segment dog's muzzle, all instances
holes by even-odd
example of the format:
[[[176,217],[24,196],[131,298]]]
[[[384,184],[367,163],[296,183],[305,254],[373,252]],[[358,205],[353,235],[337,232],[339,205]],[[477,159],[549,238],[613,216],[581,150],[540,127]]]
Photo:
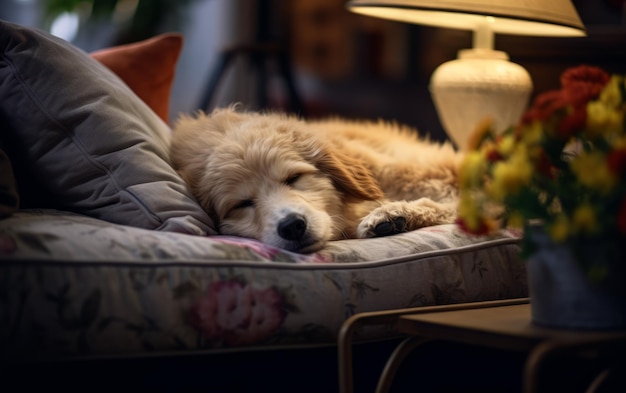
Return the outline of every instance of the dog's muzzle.
[[[305,217],[299,214],[295,213],[290,213],[279,221],[277,227],[277,231],[280,237],[286,240],[293,241],[297,241],[302,239],[306,233],[307,229],[307,223]]]

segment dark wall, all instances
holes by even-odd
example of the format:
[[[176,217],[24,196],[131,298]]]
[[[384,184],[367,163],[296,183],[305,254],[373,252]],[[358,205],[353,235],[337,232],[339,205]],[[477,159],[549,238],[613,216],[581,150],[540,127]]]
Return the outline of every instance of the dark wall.
[[[471,47],[471,32],[466,31],[410,25],[356,15],[346,11],[342,0],[297,0],[288,2],[293,6],[287,10],[290,46],[295,67],[300,71],[300,86],[310,116],[337,114],[350,117],[375,117],[395,119],[413,126],[437,139],[446,138],[429,95],[428,87],[430,76],[437,66],[446,61],[456,58],[458,50]],[[579,0],[574,2],[588,30],[588,36],[579,38],[556,38],[498,35],[495,41],[496,49],[506,51],[513,61],[525,67],[531,75],[535,87],[534,94],[559,87],[559,76],[564,69],[581,64],[597,65],[611,72],[626,73],[626,30],[624,2],[608,0]]]

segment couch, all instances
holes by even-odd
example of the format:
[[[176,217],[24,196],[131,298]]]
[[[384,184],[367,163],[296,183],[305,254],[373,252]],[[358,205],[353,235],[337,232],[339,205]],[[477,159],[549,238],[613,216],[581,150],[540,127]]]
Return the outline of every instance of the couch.
[[[44,32],[0,20],[0,125],[0,168],[0,373],[23,387],[73,387],[82,391],[103,388],[138,387],[176,391],[192,386],[212,387],[208,391],[333,391],[336,387],[336,339],[343,322],[354,313],[527,296],[526,268],[519,257],[519,233],[507,230],[490,237],[470,237],[454,225],[435,226],[385,238],[335,241],[314,254],[296,254],[247,239],[218,235],[210,217],[199,207],[183,181],[168,163],[169,95],[183,36],[167,33],[142,42],[110,48],[89,54]],[[380,326],[357,332],[364,358],[376,359],[376,350],[396,336],[391,326]],[[297,389],[285,382],[291,378],[300,381]],[[359,373],[365,378],[371,375],[367,365]]]

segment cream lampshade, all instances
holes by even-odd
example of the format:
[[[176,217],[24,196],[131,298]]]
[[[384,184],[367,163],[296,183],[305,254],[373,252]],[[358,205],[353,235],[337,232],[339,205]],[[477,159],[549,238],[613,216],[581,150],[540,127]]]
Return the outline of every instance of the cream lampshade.
[[[492,117],[496,129],[503,129],[517,122],[526,108],[532,88],[532,81],[527,71],[519,65],[511,62],[505,52],[494,50],[494,33],[543,36],[585,36],[585,28],[570,0],[386,0],[352,0],[347,3],[347,8],[356,13],[410,23],[469,30],[473,31],[473,48],[459,51],[458,58],[440,65],[433,73],[430,84],[430,91],[441,122],[448,135],[461,151],[465,149],[468,137],[478,122],[486,117]]]

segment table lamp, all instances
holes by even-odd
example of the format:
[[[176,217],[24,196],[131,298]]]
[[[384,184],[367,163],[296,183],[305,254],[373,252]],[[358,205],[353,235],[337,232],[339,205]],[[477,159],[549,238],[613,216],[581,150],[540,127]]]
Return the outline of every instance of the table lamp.
[[[430,82],[430,90],[438,115],[447,134],[461,151],[466,149],[468,137],[482,118],[491,117],[497,130],[502,130],[517,123],[526,108],[532,88],[532,81],[527,71],[521,66],[510,61],[506,52],[494,50],[494,33],[542,36],[586,36],[585,28],[570,0],[377,0],[350,0],[345,7],[357,13],[405,22],[473,31],[473,48],[460,50],[457,59],[442,64],[433,72]]]

